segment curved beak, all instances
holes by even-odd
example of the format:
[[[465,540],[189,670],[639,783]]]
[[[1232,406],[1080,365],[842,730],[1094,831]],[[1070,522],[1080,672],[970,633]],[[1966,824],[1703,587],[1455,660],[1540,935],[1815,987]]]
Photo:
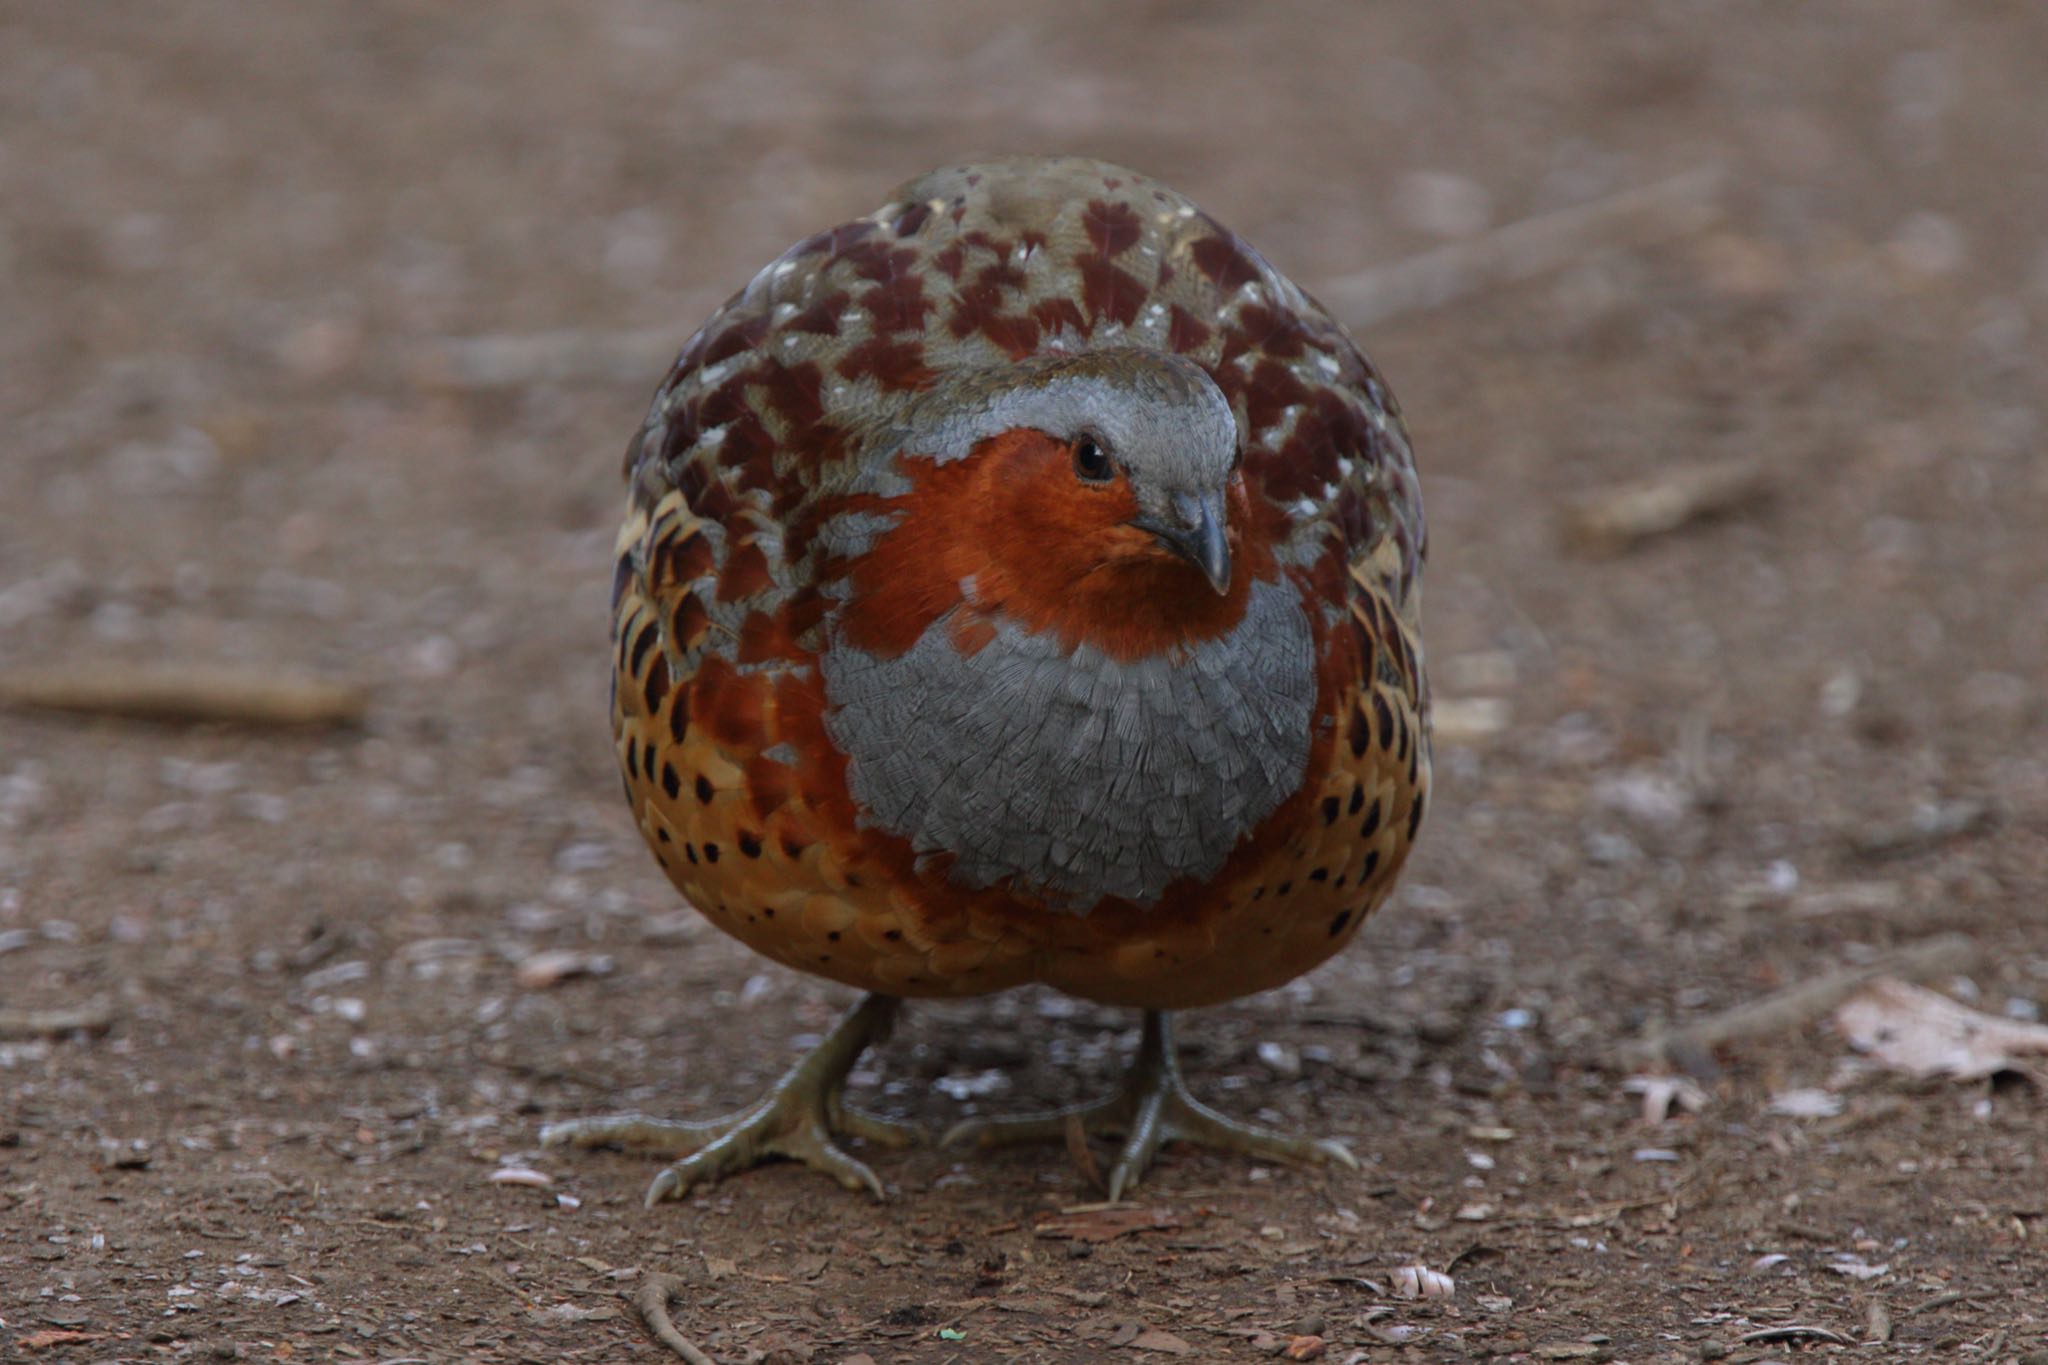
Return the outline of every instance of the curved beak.
[[[1226,513],[1222,492],[1211,493],[1176,493],[1172,496],[1170,518],[1140,518],[1133,524],[1153,535],[1167,548],[1199,568],[1219,595],[1228,593],[1231,579],[1231,560],[1226,535]]]

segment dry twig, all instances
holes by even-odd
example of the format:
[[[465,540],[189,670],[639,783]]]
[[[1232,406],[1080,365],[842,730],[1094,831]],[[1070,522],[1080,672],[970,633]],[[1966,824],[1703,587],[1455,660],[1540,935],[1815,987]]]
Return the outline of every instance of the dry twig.
[[[632,1298],[633,1304],[656,1339],[690,1365],[716,1365],[715,1361],[676,1329],[668,1314],[667,1307],[672,1298],[679,1297],[684,1287],[680,1278],[670,1274],[656,1272],[647,1276],[636,1290]]]
[[[1747,458],[1688,467],[1620,486],[1580,499],[1567,514],[1564,529],[1569,542],[1587,553],[1606,555],[1617,554],[1640,542],[1733,509],[1763,496],[1771,486],[1765,465]]]
[[[106,660],[0,673],[0,705],[172,722],[224,722],[273,726],[346,726],[360,722],[366,706],[366,691],[356,684],[283,669],[212,665],[158,665]]]
[[[113,1006],[106,1001],[95,1001],[79,1006],[44,1009],[0,1009],[0,1038],[37,1038],[58,1036],[76,1031],[99,1033],[110,1027],[115,1017]]]
[[[1793,1031],[1826,1014],[1867,984],[1885,975],[1909,978],[1965,971],[1977,958],[1977,945],[1963,934],[1944,934],[1916,943],[1863,966],[1843,969],[1781,990],[1680,1027],[1664,1030],[1622,1047],[1622,1061],[1631,1066],[1665,1064],[1706,1055],[1721,1044],[1748,1037]]]

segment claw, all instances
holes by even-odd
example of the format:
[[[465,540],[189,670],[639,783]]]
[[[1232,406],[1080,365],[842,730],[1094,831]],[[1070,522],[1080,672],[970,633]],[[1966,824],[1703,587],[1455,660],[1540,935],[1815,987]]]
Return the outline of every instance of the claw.
[[[953,1126],[940,1139],[941,1147],[971,1141],[985,1147],[1062,1138],[1071,1119],[1078,1118],[1089,1134],[1121,1136],[1124,1140],[1106,1181],[1109,1200],[1117,1201],[1138,1184],[1165,1142],[1181,1141],[1293,1164],[1333,1163],[1357,1170],[1359,1162],[1344,1144],[1335,1140],[1301,1137],[1234,1120],[1198,1102],[1186,1089],[1175,1058],[1169,1022],[1163,1011],[1147,1011],[1139,1054],[1121,1091],[1105,1100],[1051,1112],[1008,1119],[969,1119]]]
[[[650,1209],[666,1199],[679,1199],[685,1190],[675,1169],[671,1167],[660,1172],[650,1184],[643,1201],[643,1206]]]
[[[924,1134],[916,1126],[883,1119],[845,1107],[840,1092],[858,1055],[886,1035],[900,1002],[891,996],[869,995],[757,1103],[735,1114],[709,1121],[672,1121],[631,1114],[565,1121],[545,1126],[539,1136],[543,1146],[609,1147],[681,1158],[655,1176],[645,1195],[646,1206],[684,1197],[694,1185],[746,1169],[771,1156],[781,1156],[821,1170],[851,1190],[867,1189],[878,1200],[886,1197],[881,1179],[866,1165],[843,1151],[834,1140],[841,1134],[900,1148],[923,1141]]]

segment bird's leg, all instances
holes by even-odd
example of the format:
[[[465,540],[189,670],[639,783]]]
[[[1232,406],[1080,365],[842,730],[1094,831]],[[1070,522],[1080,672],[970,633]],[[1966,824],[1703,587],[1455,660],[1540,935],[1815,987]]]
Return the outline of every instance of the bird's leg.
[[[1197,1101],[1187,1090],[1180,1073],[1167,1012],[1147,1010],[1138,1054],[1121,1090],[1107,1099],[1047,1113],[1009,1119],[969,1120],[946,1132],[941,1145],[970,1141],[985,1147],[1061,1138],[1077,1119],[1085,1131],[1123,1137],[1121,1149],[1107,1176],[1107,1195],[1114,1202],[1137,1185],[1163,1143],[1178,1140],[1282,1162],[1313,1163],[1332,1161],[1355,1169],[1359,1163],[1341,1142],[1286,1134],[1229,1118]]]
[[[845,1106],[841,1095],[848,1074],[862,1052],[886,1039],[901,1005],[899,998],[871,993],[846,1014],[828,1035],[756,1103],[736,1113],[704,1121],[661,1120],[634,1113],[566,1121],[545,1126],[539,1138],[544,1146],[613,1147],[681,1159],[660,1172],[647,1190],[646,1205],[682,1197],[694,1184],[749,1168],[772,1155],[796,1160],[833,1176],[849,1189],[866,1188],[879,1199],[885,1197],[882,1183],[869,1167],[841,1150],[834,1138],[845,1134],[895,1147],[913,1145],[925,1136],[917,1127],[860,1113]]]

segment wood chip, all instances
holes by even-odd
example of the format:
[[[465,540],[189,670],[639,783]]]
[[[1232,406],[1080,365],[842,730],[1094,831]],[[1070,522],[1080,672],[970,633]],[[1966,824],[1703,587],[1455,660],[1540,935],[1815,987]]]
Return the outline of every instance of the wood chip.
[[[1726,513],[1761,498],[1770,488],[1769,470],[1763,463],[1748,458],[1682,468],[1599,492],[1578,500],[1566,513],[1564,528],[1568,544],[1594,555],[1616,555],[1646,540],[1672,532],[1715,515]]]
[[[367,690],[359,684],[277,667],[161,664],[111,659],[0,673],[0,703],[15,707],[179,723],[219,722],[274,727],[350,726],[361,722],[367,706]]]
[[[614,959],[608,955],[592,954],[576,950],[558,949],[538,951],[522,960],[516,970],[515,979],[522,988],[533,990],[544,989],[574,977],[609,974],[615,967]]]

